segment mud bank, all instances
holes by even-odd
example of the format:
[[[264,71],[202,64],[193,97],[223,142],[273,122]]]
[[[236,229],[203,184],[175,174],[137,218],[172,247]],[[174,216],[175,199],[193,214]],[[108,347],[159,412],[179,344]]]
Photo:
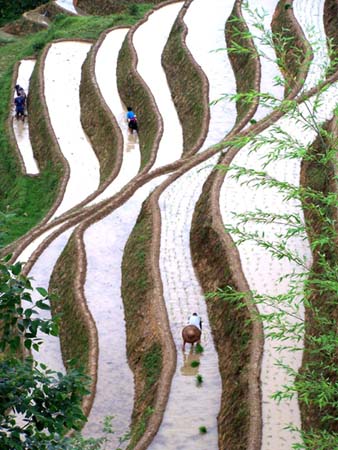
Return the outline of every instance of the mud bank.
[[[88,137],[100,163],[100,186],[105,181],[112,178],[113,173],[117,174],[122,161],[122,137],[120,129],[115,118],[106,104],[99,90],[95,76],[95,60],[97,51],[106,34],[105,32],[97,43],[90,51],[82,67],[82,73],[80,89],[81,115],[81,124]]]
[[[192,0],[188,0],[179,14],[170,34],[162,56],[162,62],[164,67],[174,103],[180,120],[183,131],[183,153],[195,153],[202,145],[206,136],[210,113],[209,115],[208,81],[204,73],[194,60],[186,45],[185,40],[188,31],[183,19],[186,11]]]
[[[249,401],[250,397],[249,386],[250,379],[257,384],[255,378],[259,376],[259,355],[256,355],[255,367],[252,366],[252,344],[255,339],[257,344],[262,345],[262,336],[259,324],[247,322],[253,315],[253,311],[248,308],[238,308],[238,304],[227,301],[220,295],[216,295],[206,300],[209,318],[219,359],[220,372],[222,377],[222,390],[221,409],[218,419],[220,448],[243,449],[259,449],[260,439],[260,416],[259,391],[257,391],[256,404],[250,407],[255,409],[255,419],[250,411]],[[193,262],[201,284],[205,293],[215,292],[219,289],[230,287],[236,292],[245,294],[249,291],[244,281],[240,279],[240,266],[239,257],[235,248],[227,236],[221,236],[214,228],[210,199],[211,187],[213,183],[212,175],[203,188],[203,193],[196,206],[191,228],[191,245]],[[256,422],[255,433],[250,435],[251,420]]]
[[[338,258],[337,219],[337,209],[321,203],[318,198],[316,204],[310,200],[303,202],[307,231],[312,247],[313,262],[308,283],[310,294],[307,299],[311,306],[305,308],[305,324],[304,353],[301,371],[301,379],[309,373],[313,384],[314,391],[310,394],[309,401],[303,401],[300,397],[300,405],[302,424],[303,429],[308,432],[321,433],[338,433],[337,423],[334,419],[338,413],[337,408],[325,406],[321,407],[316,398],[315,389],[324,381],[329,386],[336,382],[337,374],[333,367],[338,365],[337,352],[322,351],[323,341],[327,335],[336,333],[336,325],[338,318],[338,299],[337,292],[329,287],[328,279],[330,270],[334,270]],[[301,180],[302,186],[326,197],[338,193],[336,180],[337,170],[336,161],[323,162],[323,156],[331,146],[337,146],[338,140],[337,117],[334,117],[325,127],[330,134],[325,140],[325,147],[319,135],[311,147],[308,156],[302,161]],[[323,235],[331,237],[322,244]],[[321,289],[321,284],[327,288]]]
[[[129,238],[125,248],[122,265],[122,294],[125,311],[127,334],[127,354],[129,363],[134,373],[135,391],[135,397],[131,428],[132,432],[131,442],[129,448],[146,449],[157,430],[158,426],[147,426],[150,421],[160,422],[165,406],[161,410],[155,409],[156,404],[162,393],[158,391],[159,381],[168,371],[172,372],[176,367],[170,367],[170,361],[163,361],[163,354],[167,353],[163,347],[164,343],[161,334],[165,333],[168,337],[167,346],[172,347],[168,323],[158,321],[158,307],[156,303],[156,284],[153,276],[152,265],[152,241],[154,221],[151,207],[145,202],[132,233]],[[169,375],[169,385],[165,387],[168,392],[171,378]],[[142,442],[138,443],[143,436]],[[162,331],[158,328],[162,327]]]

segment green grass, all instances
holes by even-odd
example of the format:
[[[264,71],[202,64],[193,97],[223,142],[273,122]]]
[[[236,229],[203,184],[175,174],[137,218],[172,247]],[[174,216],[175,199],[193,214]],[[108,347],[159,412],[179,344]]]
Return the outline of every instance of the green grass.
[[[144,355],[142,363],[145,374],[145,392],[152,387],[156,381],[158,381],[162,367],[162,353],[161,346],[155,342],[147,354]]]
[[[125,105],[130,104],[137,110],[137,115],[143,126],[139,129],[139,141],[141,157],[141,170],[147,165],[152,155],[155,139],[159,132],[157,118],[151,99],[148,92],[139,78],[133,71],[131,50],[126,39],[121,48],[118,59],[117,72],[117,83],[121,98]]]
[[[331,439],[335,439],[338,430],[336,418],[338,413],[336,390],[338,373],[337,366],[338,358],[337,345],[338,296],[336,286],[336,278],[338,254],[337,241],[337,225],[335,221],[335,206],[327,205],[314,196],[303,202],[303,207],[307,228],[308,235],[313,249],[313,261],[306,287],[304,352],[298,383],[303,429],[306,433],[321,434],[326,441],[325,448],[331,448]],[[327,151],[322,144],[322,139],[318,137],[309,149],[307,157],[303,162],[302,172],[303,186],[315,193],[329,197],[337,189],[332,181],[335,176],[335,160],[330,160],[323,157]],[[330,140],[324,141],[330,148],[337,148],[337,136],[333,135]],[[323,127],[331,132],[330,123]]]
[[[238,305],[225,301],[220,295],[208,296],[206,302],[210,324],[219,358],[220,371],[222,376],[223,390],[220,412],[218,418],[218,423],[220,439],[220,448],[228,447],[234,450],[239,450],[247,447],[249,420],[248,389],[248,378],[247,369],[250,357],[248,344],[252,335],[250,321],[250,316],[247,309],[238,309]],[[237,292],[238,288],[231,275],[230,264],[227,253],[221,243],[219,234],[213,229],[212,214],[210,214],[210,199],[214,177],[210,177],[196,206],[192,223],[191,238],[192,254],[194,266],[198,274],[204,292],[211,292],[230,286]],[[236,403],[236,409],[230,407]]]
[[[0,30],[0,45],[4,45],[15,41],[16,39],[16,38]]]
[[[154,343],[150,349],[142,356],[142,360],[141,362],[145,380],[143,392],[140,397],[140,401],[147,400],[147,398],[154,389],[160,375],[162,367],[162,351],[160,346],[158,343]],[[148,405],[139,419],[132,428],[131,433],[131,441],[128,449],[132,449],[143,435],[146,429],[150,417],[154,411],[152,405]],[[150,399],[154,396],[151,394]]]
[[[57,296],[58,300],[51,302],[52,310],[52,315],[61,314],[60,324],[59,325],[61,346],[64,360],[76,360],[76,366],[85,369],[88,374],[89,354],[88,355],[90,335],[83,317],[83,312],[75,297],[74,279],[77,272],[78,261],[74,238],[72,238],[67,245],[58,259],[51,276],[49,290]]]
[[[171,32],[163,53],[162,61],[164,66],[176,109],[183,127],[184,152],[189,152],[197,143],[201,135],[201,131],[203,128],[203,121],[208,112],[205,104],[207,100],[204,96],[203,89],[203,83],[199,73],[189,58],[186,50],[182,46],[182,36],[183,28],[179,21],[176,21]]]
[[[202,384],[204,380],[203,381],[203,376],[199,374],[197,375],[196,376],[196,381],[197,385],[201,385]]]
[[[152,328],[152,320],[150,326],[148,317],[152,314],[149,291],[153,285],[151,274],[147,267],[151,243],[152,223],[152,215],[144,204],[135,226],[126,244],[122,264],[122,294],[126,320],[128,361],[135,374],[136,385],[136,393],[134,401],[134,409],[132,417],[131,434],[131,440],[127,450],[133,449],[146,429],[149,418],[153,411],[158,381],[162,370],[162,349],[156,332]]]
[[[11,85],[14,66],[16,62],[29,57],[37,57],[46,44],[57,39],[97,39],[102,32],[108,28],[119,25],[130,26],[137,22],[150,8],[152,4],[145,4],[138,7],[138,14],[132,16],[127,14],[113,15],[104,17],[92,16],[74,16],[58,15],[49,29],[22,37],[17,37],[14,42],[3,43],[5,39],[1,39],[0,52],[0,84],[2,91],[0,99],[0,211],[14,213],[15,217],[7,221],[8,231],[0,242],[0,246],[6,245],[24,234],[35,225],[40,222],[52,206],[56,196],[59,179],[53,167],[49,167],[41,172],[39,176],[33,177],[22,175],[15,151],[10,142],[6,124],[12,99]]]
[[[136,444],[143,435],[146,430],[147,424],[151,415],[152,415],[154,411],[152,407],[148,407],[142,415],[140,420],[137,425],[134,429],[132,433],[132,439],[128,447],[128,450],[130,449],[130,450],[134,448]]]
[[[236,3],[230,17],[226,24],[226,40],[229,51],[229,57],[234,73],[236,80],[238,94],[245,94],[250,92],[256,88],[255,83],[257,68],[256,59],[258,56],[253,44],[252,38],[248,36],[248,30],[247,25],[243,22],[238,10],[240,9]],[[239,98],[236,102],[237,115],[236,122],[239,123],[249,112],[256,99],[252,99],[252,102],[245,101],[243,98]],[[237,48],[245,48],[245,51],[236,51]]]
[[[8,243],[13,241],[25,233],[43,218],[41,207],[44,204],[46,212],[52,204],[55,198],[54,196],[55,192],[54,188],[58,184],[57,175],[51,170],[45,170],[41,175],[35,179],[23,176],[18,176],[7,196],[0,203],[0,207],[2,211],[6,211],[13,214],[12,220],[6,220],[6,234],[2,240],[0,236],[0,247]],[[43,199],[41,199],[42,195],[43,192]]]
[[[204,350],[203,346],[199,343],[197,343],[196,347],[195,351],[196,349],[196,353],[203,353],[204,351]]]

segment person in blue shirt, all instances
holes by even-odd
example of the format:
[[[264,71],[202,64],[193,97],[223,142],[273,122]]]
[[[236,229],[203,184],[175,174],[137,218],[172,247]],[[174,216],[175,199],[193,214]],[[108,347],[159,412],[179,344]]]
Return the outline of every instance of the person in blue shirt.
[[[137,133],[138,131],[138,126],[136,114],[133,111],[131,106],[127,107],[127,112],[126,116],[128,124],[129,130],[130,130],[132,134],[135,129]]]

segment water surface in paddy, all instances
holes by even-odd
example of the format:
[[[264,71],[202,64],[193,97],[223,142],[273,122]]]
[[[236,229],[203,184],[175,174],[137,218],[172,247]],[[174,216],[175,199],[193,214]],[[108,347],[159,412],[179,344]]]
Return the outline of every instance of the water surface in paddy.
[[[160,429],[149,448],[153,450],[167,449],[184,450],[191,447],[202,450],[218,448],[217,416],[219,412],[221,397],[221,380],[218,367],[218,361],[209,324],[204,296],[195,274],[191,259],[190,248],[190,232],[192,215],[204,183],[217,161],[218,154],[209,160],[192,169],[169,185],[160,197],[161,221],[161,237],[160,265],[164,296],[169,317],[171,330],[177,349],[177,367],[172,384],[169,399]],[[209,80],[210,98],[220,96],[222,91],[235,92],[236,86],[230,63],[226,52],[213,52],[214,49],[224,45],[224,27],[233,5],[226,6],[218,0],[207,2],[195,0],[190,6],[184,18],[188,28],[187,45],[194,58],[205,72]],[[207,137],[201,151],[218,142],[230,131],[236,119],[236,109],[235,104],[225,99],[211,106],[210,122]],[[192,312],[198,312],[203,318],[202,344],[205,350],[202,355],[197,354],[187,345],[186,352],[182,351],[181,331]],[[199,426],[207,427],[207,433],[203,435],[199,433]],[[196,379],[196,375],[202,375],[204,382],[199,385]],[[195,359],[201,364],[197,368],[190,365]],[[202,19],[208,14],[208,22]]]
[[[56,2],[55,3],[64,9],[74,14],[78,14],[76,8],[75,9],[74,4],[73,0],[56,0]]]
[[[81,67],[91,47],[89,43],[70,41],[52,43],[46,57],[44,71],[45,96],[51,123],[62,153],[68,162],[70,169],[70,175],[62,201],[52,218],[58,216],[78,204],[98,188],[100,179],[99,164],[97,157],[83,130],[80,119],[81,109],[80,105],[79,90],[81,75]]]
[[[35,159],[29,136],[29,124],[28,126],[29,116],[24,121],[13,118],[13,129],[20,153],[21,153],[27,174],[37,174],[40,172]],[[15,84],[19,84],[23,88],[28,96],[29,90],[29,82],[37,60],[28,59],[30,60],[21,60],[18,70],[18,76]]]
[[[162,66],[161,60],[163,49],[168,39],[171,28],[176,17],[184,2],[179,2],[168,5],[153,12],[145,23],[140,26],[135,32],[133,38],[133,42],[138,58],[137,70],[141,76],[148,85],[154,97],[163,120],[163,133],[154,167],[159,167],[180,158],[183,150],[183,141],[182,128],[171,95],[164,70]]]
[[[121,295],[121,268],[124,246],[135,224],[143,201],[148,195],[164,178],[160,177],[141,187],[125,204],[99,222],[89,227],[85,234],[85,242],[88,265],[85,292],[89,308],[95,321],[99,335],[99,363],[97,393],[85,432],[89,436],[97,436],[101,434],[103,417],[114,414],[113,427],[116,431],[116,436],[110,439],[110,444],[117,443],[117,436],[121,436],[128,429],[133,405],[133,394],[134,386],[132,376],[126,358],[126,335],[122,300]],[[161,53],[170,31],[172,23],[179,9],[180,3],[164,7],[154,12],[147,21],[138,28],[134,35],[134,42],[140,67],[147,67],[143,74],[149,73],[149,67],[160,76],[147,79],[149,86],[155,98],[161,93],[160,104],[163,109],[164,130],[157,155],[155,165],[175,160],[182,153],[182,133],[180,123],[171,121],[173,104],[161,63]],[[125,109],[121,103],[117,93],[115,68],[119,49],[127,30],[122,29],[109,32],[97,54],[95,72],[102,95],[115,115],[124,135],[124,146],[123,161],[119,175],[99,198],[104,198],[115,193],[139,171],[140,157],[137,137],[128,133],[125,117]],[[157,17],[164,25],[156,30],[157,40],[152,39]],[[178,142],[178,151],[167,147],[171,136],[171,143]],[[138,42],[142,38],[143,46]],[[173,132],[174,126],[178,137]],[[106,69],[111,66],[111,72]]]
[[[118,92],[116,76],[116,68],[119,51],[128,30],[127,28],[121,28],[109,32],[103,41],[97,53],[95,61],[95,76],[102,95],[106,103],[115,117],[122,133],[123,139],[123,158],[121,167],[117,176],[107,188],[95,199],[90,203],[96,203],[113,195],[119,191],[129,181],[138,173],[141,159],[137,132],[133,134],[129,132],[126,119],[126,109],[121,100]]]
[[[261,374],[262,392],[262,409],[263,423],[262,450],[269,450],[275,448],[288,450],[300,440],[298,434],[287,429],[287,425],[291,423],[297,427],[301,426],[300,412],[296,394],[290,401],[277,402],[271,398],[272,394],[293,380],[284,369],[278,366],[277,361],[281,360],[297,372],[302,364],[302,351],[277,350],[281,342],[266,338],[264,344],[264,349]],[[238,247],[244,274],[251,289],[262,295],[276,296],[287,293],[290,286],[290,279],[285,276],[291,273],[298,274],[304,272],[311,264],[311,254],[308,241],[304,235],[298,235],[288,239],[286,249],[305,261],[306,268],[287,258],[279,260],[266,249],[249,240]],[[255,188],[245,183],[248,177],[241,177],[239,181],[227,175],[221,191],[221,209],[224,224],[235,226],[240,222],[232,213],[246,213],[257,209],[270,214],[294,214],[303,220],[302,205],[293,199],[286,200],[284,195],[275,188],[267,185]],[[294,158],[286,158],[271,162],[267,167],[263,169],[264,157],[275,147],[270,143],[250,152],[250,145],[243,147],[233,160],[233,164],[260,171],[265,170],[271,178],[297,186],[299,182],[301,160]],[[291,304],[284,304],[275,298],[257,305],[260,312],[264,314],[274,313],[280,308],[292,314],[283,319],[293,326],[304,319],[301,285],[300,281],[298,287],[300,293]],[[279,127],[305,148],[313,142],[316,137],[315,131],[295,118],[283,117],[274,126]],[[278,221],[266,224],[250,222],[245,226],[246,232],[264,234],[262,239],[275,243],[284,242],[278,237],[285,233],[287,227]],[[331,118],[338,96],[337,85],[331,85],[321,98],[321,104],[316,115],[316,121],[320,123]],[[301,114],[309,119],[313,106],[314,98],[302,105],[300,109]],[[302,335],[297,338],[283,341],[283,345],[302,348]],[[269,136],[270,128],[261,133],[262,136]],[[237,236],[233,236],[235,243]]]

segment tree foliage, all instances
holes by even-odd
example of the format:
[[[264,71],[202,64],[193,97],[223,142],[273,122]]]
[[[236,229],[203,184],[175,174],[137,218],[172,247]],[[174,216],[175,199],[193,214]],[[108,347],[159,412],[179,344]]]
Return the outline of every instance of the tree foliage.
[[[338,336],[337,331],[338,309],[338,241],[337,209],[338,205],[337,180],[337,159],[338,142],[337,133],[338,111],[337,104],[330,117],[323,118],[323,111],[330,109],[327,92],[330,86],[323,84],[328,68],[323,66],[318,68],[323,77],[318,83],[318,93],[302,102],[292,100],[280,101],[267,93],[240,93],[240,100],[250,101],[257,96],[264,105],[267,98],[269,109],[284,113],[284,119],[258,135],[237,136],[232,144],[241,149],[246,145],[245,152],[260,152],[259,167],[255,168],[232,164],[228,167],[217,166],[238,181],[238,187],[245,186],[251,189],[269,189],[279,193],[278,201],[299,205],[296,211],[281,213],[262,208],[234,214],[232,221],[224,225],[238,246],[248,242],[262,248],[277,260],[292,261],[296,270],[282,277],[288,281],[288,290],[282,294],[276,295],[253,292],[249,295],[235,291],[230,287],[209,295],[219,297],[244,309],[250,300],[256,306],[269,306],[268,312],[264,314],[260,308],[255,320],[263,321],[266,339],[272,339],[277,349],[303,353],[303,362],[301,370],[297,372],[283,359],[275,362],[289,374],[291,382],[279,388],[272,397],[278,402],[297,396],[302,410],[302,429],[293,424],[287,424],[291,430],[300,436],[299,443],[293,445],[293,449],[330,450],[338,448]],[[271,175],[270,164],[283,166],[285,159],[302,161],[306,182],[300,185],[290,183],[282,176]],[[312,267],[291,243],[297,237],[304,240],[308,237],[313,259]],[[292,121],[303,133],[299,139],[285,124]],[[275,223],[280,225],[278,234],[272,234],[270,226]],[[311,143],[303,138],[310,130],[314,137]],[[239,100],[236,94],[230,97],[235,101]],[[300,313],[304,308],[305,316]],[[284,36],[279,36],[280,43]]]
[[[30,280],[21,273],[22,267],[21,263],[9,264],[10,255],[0,262],[0,346],[1,350],[0,369],[0,435],[1,449],[34,449],[38,450],[66,448],[63,443],[63,434],[72,429],[79,430],[86,419],[81,408],[81,402],[84,395],[88,392],[87,387],[90,380],[82,372],[73,368],[66,374],[58,373],[48,369],[45,365],[35,362],[29,354],[31,347],[37,352],[42,344],[41,334],[50,334],[56,336],[58,331],[57,318],[43,319],[39,317],[39,310],[48,310],[50,297],[44,288],[36,288],[42,298],[32,301],[32,288]]]
[[[2,0],[0,4],[0,26],[2,26],[6,23],[19,18],[22,13],[29,10],[33,9],[43,4],[48,3],[49,0]]]

